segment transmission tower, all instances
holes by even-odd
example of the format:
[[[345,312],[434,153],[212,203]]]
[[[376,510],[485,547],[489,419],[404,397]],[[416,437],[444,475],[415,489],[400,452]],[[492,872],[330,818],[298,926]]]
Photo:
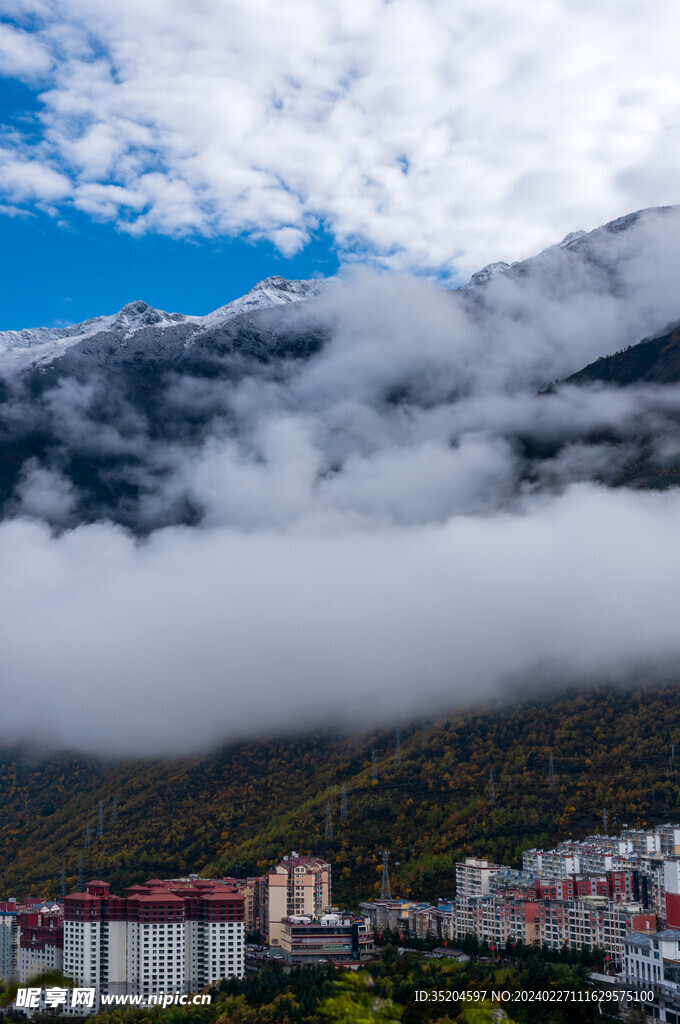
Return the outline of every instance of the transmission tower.
[[[63,866],[61,870],[60,887],[60,901],[63,905],[65,898],[65,890],[66,886],[65,877],[65,869]]]
[[[396,730],[395,746],[394,763],[395,767],[401,766],[402,762],[401,748],[400,733],[398,727]]]
[[[554,764],[552,750],[550,750],[549,755],[548,782],[549,788],[555,788]]]
[[[377,750],[373,747],[371,756],[372,764],[372,781],[378,781],[378,757]]]
[[[383,849],[382,854],[382,870],[381,893],[381,899],[386,900],[391,900],[391,891],[388,867],[388,855],[389,851],[387,849]]]
[[[605,808],[602,813],[603,823],[603,833],[606,837],[607,832],[608,820],[608,810]]]
[[[327,804],[326,813],[325,835],[325,839],[328,840],[332,839],[334,834],[333,825],[331,804],[330,799]]]
[[[348,817],[348,805],[346,787],[343,783],[341,793],[340,819],[341,823],[347,821]]]
[[[118,820],[118,809],[117,800],[115,796],[112,799],[112,804],[111,821],[112,825],[116,825]]]
[[[91,834],[90,825],[91,824],[87,823],[86,828],[86,849],[90,849],[91,838]]]
[[[427,746],[428,738],[428,724],[424,719],[422,722],[422,750]]]
[[[103,801],[99,800],[98,817],[98,821],[96,833],[96,839],[103,837],[104,831],[104,820]]]
[[[82,892],[84,888],[83,869],[83,861],[82,852],[79,852],[78,856],[77,879],[77,891]]]
[[[489,778],[489,803],[491,806],[495,806],[496,800],[494,782],[493,775],[493,771],[494,770],[490,769]]]

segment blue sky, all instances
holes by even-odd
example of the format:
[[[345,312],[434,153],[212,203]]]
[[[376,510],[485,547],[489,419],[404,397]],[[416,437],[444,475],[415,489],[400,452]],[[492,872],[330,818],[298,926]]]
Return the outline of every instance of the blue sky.
[[[330,238],[320,232],[299,254],[287,259],[269,242],[249,242],[247,238],[234,240],[178,239],[156,234],[133,237],[118,230],[111,223],[99,224],[77,211],[69,211],[66,220],[38,211],[26,216],[0,217],[1,249],[10,256],[4,262],[0,291],[0,330],[78,322],[92,316],[114,312],[130,301],[141,299],[157,308],[194,314],[206,313],[247,292],[259,279],[276,274],[292,279],[332,275],[339,264]]]
[[[154,232],[133,236],[109,221],[98,221],[66,204],[49,211],[25,204],[19,214],[0,216],[0,244],[5,255],[0,287],[0,331],[77,322],[92,316],[114,312],[128,302],[139,298],[160,309],[197,314],[206,313],[245,293],[262,278],[276,274],[293,279],[333,275],[339,264],[332,237],[319,229],[301,251],[287,258],[271,241],[252,241],[247,235],[234,238],[201,236],[175,237]],[[0,121],[7,130],[20,130],[26,138],[40,139],[40,123],[36,116],[42,107],[36,91],[12,78],[0,78]]]
[[[139,297],[163,308],[204,312],[246,292],[257,280],[275,273],[290,277],[325,275],[358,258],[387,269],[425,274],[455,285],[490,261],[523,259],[578,229],[588,230],[634,209],[678,202],[680,174],[680,95],[676,55],[680,13],[676,0],[654,0],[654,18],[637,3],[606,0],[595,6],[561,0],[545,5],[508,4],[506,0],[391,0],[289,0],[227,0],[104,3],[95,0],[0,0],[0,214],[5,261],[0,329],[83,319]]]

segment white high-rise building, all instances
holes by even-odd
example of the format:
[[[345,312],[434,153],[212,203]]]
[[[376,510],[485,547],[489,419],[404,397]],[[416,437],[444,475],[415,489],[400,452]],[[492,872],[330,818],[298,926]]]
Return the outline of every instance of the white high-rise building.
[[[110,895],[107,883],[95,881],[87,884],[85,893],[76,893],[66,897],[64,921],[64,973],[82,987],[95,989],[97,1006],[102,994],[137,994],[147,998],[155,994],[194,993],[227,977],[244,977],[244,897],[218,882],[191,878],[165,882],[155,879],[145,885],[130,887],[126,899]]]

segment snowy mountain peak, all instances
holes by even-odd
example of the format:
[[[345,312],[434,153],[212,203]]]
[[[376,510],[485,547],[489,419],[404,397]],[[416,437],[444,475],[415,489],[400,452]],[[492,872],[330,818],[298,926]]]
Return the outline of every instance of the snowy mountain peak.
[[[32,366],[45,365],[64,354],[68,349],[82,341],[104,332],[116,332],[126,340],[137,332],[148,328],[165,329],[182,323],[201,335],[205,330],[218,326],[236,316],[254,311],[302,301],[320,293],[326,285],[322,280],[288,280],[280,276],[272,276],[256,284],[248,293],[205,316],[184,315],[156,309],[140,299],[126,304],[115,314],[97,317],[65,327],[43,327],[0,332],[0,374],[11,374]]]
[[[271,276],[259,282],[243,296],[219,308],[203,319],[204,324],[211,326],[217,321],[251,311],[302,301],[321,293],[326,283],[321,280],[291,280],[278,276]]]
[[[140,299],[125,305],[111,320],[110,329],[120,329],[132,331],[151,326],[164,325],[180,322],[187,319],[183,314],[174,313],[170,314],[164,311],[155,309]]]

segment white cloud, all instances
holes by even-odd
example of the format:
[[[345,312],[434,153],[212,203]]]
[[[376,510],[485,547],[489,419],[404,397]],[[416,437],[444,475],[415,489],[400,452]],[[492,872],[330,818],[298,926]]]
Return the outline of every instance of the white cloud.
[[[74,184],[77,203],[88,210],[87,188],[114,184],[141,198],[139,208],[97,205],[96,215],[123,219],[128,231],[247,233],[270,239],[286,253],[294,252],[321,220],[347,250],[358,247],[394,266],[441,269],[462,275],[494,258],[519,259],[577,226],[590,227],[634,208],[675,202],[680,161],[680,90],[675,61],[680,12],[674,0],[655,0],[650,4],[554,0],[538,5],[497,0],[397,0],[259,1],[207,0],[198,7],[183,0],[106,5],[97,0],[15,0],[6,8],[21,23],[22,14],[38,18],[30,57],[15,60],[16,75],[24,65],[43,75],[44,131],[50,158],[62,162]],[[29,36],[13,32],[27,47]]]
[[[250,534],[227,529],[161,531],[142,547],[108,524],[76,529],[55,540],[43,526],[20,519],[0,526],[0,614],[3,624],[3,675],[12,685],[3,710],[5,728],[16,738],[28,733],[48,744],[73,744],[99,752],[178,752],[232,736],[326,722],[362,724],[459,706],[500,691],[512,676],[529,683],[539,668],[544,681],[610,671],[678,655],[677,609],[680,598],[680,553],[676,541],[680,499],[677,493],[646,495],[580,486],[556,500],[532,503],[523,514],[455,518],[443,524],[382,530],[346,530],[341,533],[260,531]]]
[[[15,202],[27,201],[52,202],[64,199],[72,188],[69,180],[65,175],[54,170],[38,158],[25,159],[9,149],[0,149],[0,192]]]
[[[0,73],[4,76],[13,77],[30,82],[40,75],[44,75],[50,68],[52,62],[47,48],[35,37],[29,33],[18,29],[10,24],[0,23]]]

